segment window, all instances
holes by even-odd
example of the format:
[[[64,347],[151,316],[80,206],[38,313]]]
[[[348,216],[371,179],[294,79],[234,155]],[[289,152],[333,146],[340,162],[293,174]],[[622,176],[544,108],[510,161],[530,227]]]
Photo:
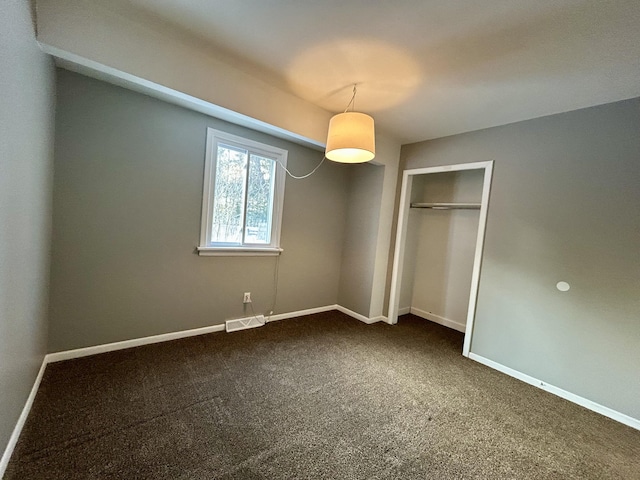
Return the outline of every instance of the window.
[[[200,255],[278,255],[281,251],[279,246],[285,176],[283,169],[277,166],[276,161],[286,167],[287,151],[274,147],[208,128],[206,150],[201,233],[200,244],[198,248]]]

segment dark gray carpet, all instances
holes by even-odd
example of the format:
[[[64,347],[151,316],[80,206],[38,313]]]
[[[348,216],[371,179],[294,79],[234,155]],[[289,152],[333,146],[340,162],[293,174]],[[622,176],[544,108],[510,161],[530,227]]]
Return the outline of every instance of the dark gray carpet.
[[[131,349],[49,365],[28,420],[6,474],[5,479],[461,479],[579,479],[640,478],[640,432],[596,414],[462,357],[462,334],[411,316],[403,316],[397,326],[362,324],[336,311],[269,324],[261,328],[229,334],[220,333]]]

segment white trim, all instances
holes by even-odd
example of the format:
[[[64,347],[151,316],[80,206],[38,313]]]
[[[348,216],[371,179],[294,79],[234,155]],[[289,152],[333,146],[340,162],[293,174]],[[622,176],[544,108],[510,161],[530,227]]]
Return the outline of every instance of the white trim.
[[[216,139],[212,129],[207,128],[205,155],[205,164],[203,182],[203,192],[201,214],[201,224],[199,245],[196,247],[199,253],[200,249],[208,246],[208,237],[211,231],[213,200],[213,192],[215,169],[216,163],[212,160],[212,156],[216,151]]]
[[[370,318],[339,305],[335,305],[336,309],[341,312],[354,318],[364,323],[369,324],[375,323],[384,319],[386,317],[380,317]]]
[[[640,419],[636,419],[627,415],[604,406],[580,396],[557,387],[491,360],[471,352],[469,358],[493,369],[517,379],[541,389],[576,404],[638,430],[640,430]]]
[[[398,316],[399,316],[411,313],[411,307],[403,307],[398,309]]]
[[[425,167],[405,170],[404,173],[408,175],[417,175],[458,171],[472,170],[485,168],[491,164],[493,164],[493,161],[481,161],[477,162],[473,162],[461,164],[444,165],[431,167]]]
[[[472,278],[466,325],[466,331],[463,346],[463,355],[469,357],[476,309],[480,275],[483,255],[484,242],[488,212],[488,208],[492,177],[493,165],[493,161],[488,161],[485,166],[481,204],[473,265]]]
[[[268,316],[269,315],[265,316],[267,323],[274,321],[278,321],[292,318],[330,311],[338,309],[338,306],[334,304],[335,305],[330,305],[308,309],[297,311],[290,312]]]
[[[5,472],[12,454],[20,436],[29,414],[40,385],[47,363],[46,355],[43,359],[42,363],[32,388],[10,437],[7,445],[0,461],[0,479],[3,478]]]
[[[404,171],[402,183],[397,226],[396,239],[392,271],[392,277],[390,289],[390,296],[388,312],[388,317],[391,324],[396,324],[398,320],[398,314],[400,297],[401,279],[403,274],[405,245],[409,211],[410,196],[412,188],[412,182],[409,181],[409,171]]]
[[[380,318],[380,322],[381,321],[390,325],[394,325],[393,324],[389,318],[390,317],[384,316],[380,317],[376,317],[376,318]]]
[[[211,128],[207,128],[206,135],[205,164],[203,180],[203,194],[201,214],[201,227],[199,244],[197,248],[200,255],[219,256],[223,255],[252,256],[279,255],[281,251],[280,246],[280,240],[286,176],[284,170],[287,164],[288,151],[280,148]],[[273,160],[274,166],[272,207],[269,213],[270,229],[269,243],[265,245],[252,245],[248,244],[230,245],[220,244],[211,242],[215,188],[216,167],[218,159],[218,147],[221,143],[247,151],[247,163],[252,155],[257,155]],[[242,210],[246,213],[248,174],[247,170]],[[243,217],[243,228],[247,219]]]
[[[48,354],[45,358],[48,363],[94,355],[107,352],[125,349],[145,345],[164,342],[194,336],[217,332],[225,331],[225,324],[210,326],[168,333],[115,342],[88,347],[57,352]]]
[[[449,165],[404,170],[401,192],[392,274],[388,318],[391,324],[396,324],[399,313],[399,307],[401,283],[404,261],[404,255],[413,176],[427,174],[478,169],[484,169],[483,189],[479,219],[479,225],[476,243],[471,285],[469,306],[462,354],[467,357],[470,351],[480,275],[485,234],[492,175],[493,161],[484,161],[463,164]]]
[[[465,324],[428,312],[417,308],[411,307],[409,312],[422,318],[430,321],[444,326],[458,331],[464,333],[466,328]]]
[[[284,251],[282,248],[242,247],[235,247],[231,248],[225,247],[207,247],[197,246],[197,251],[200,256],[278,256]]]

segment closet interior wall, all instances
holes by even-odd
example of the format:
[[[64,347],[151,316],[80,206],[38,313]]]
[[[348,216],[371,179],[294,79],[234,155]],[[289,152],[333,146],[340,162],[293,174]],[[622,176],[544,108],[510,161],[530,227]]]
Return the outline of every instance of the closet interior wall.
[[[400,297],[399,314],[411,313],[464,332],[467,318],[473,265],[479,222],[479,209],[451,209],[411,208],[408,219],[403,274]],[[411,193],[411,203],[481,203],[484,169],[441,173],[414,175]]]

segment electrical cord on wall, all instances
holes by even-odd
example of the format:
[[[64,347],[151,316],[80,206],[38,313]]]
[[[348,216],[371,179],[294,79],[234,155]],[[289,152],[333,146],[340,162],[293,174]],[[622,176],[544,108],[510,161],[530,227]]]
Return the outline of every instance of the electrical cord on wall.
[[[252,315],[255,320],[261,323],[261,327],[267,324],[270,320],[276,305],[278,289],[279,267],[279,261],[280,257],[277,255],[274,271],[274,279],[273,277],[274,285],[274,290],[273,299],[270,310],[268,315],[263,315],[264,320],[261,322],[258,316],[255,312],[252,302],[249,302],[248,304],[251,310]]]
[[[267,321],[266,317],[263,316],[264,320],[261,322],[255,312],[253,308],[252,303],[248,303],[249,305],[254,319],[260,323],[261,323],[261,327],[262,326],[266,325]]]
[[[279,254],[276,258],[276,261],[274,271],[274,291],[272,304],[270,309],[269,314],[265,319],[265,323],[270,321],[276,306],[278,290],[279,268],[279,262],[280,258]]]

